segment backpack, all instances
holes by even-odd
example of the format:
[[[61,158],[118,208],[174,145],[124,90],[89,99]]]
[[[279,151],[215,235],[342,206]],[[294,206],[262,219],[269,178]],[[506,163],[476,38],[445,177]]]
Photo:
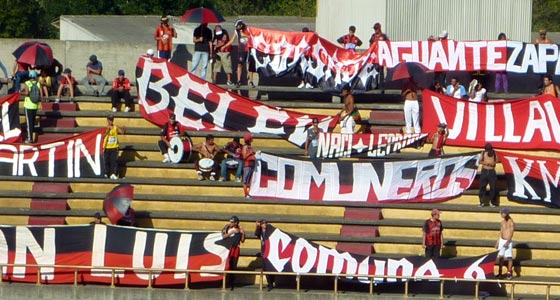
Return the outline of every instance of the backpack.
[[[38,82],[31,82],[31,86],[29,92],[29,96],[32,102],[35,103],[35,104],[40,102],[40,90],[38,86]]]

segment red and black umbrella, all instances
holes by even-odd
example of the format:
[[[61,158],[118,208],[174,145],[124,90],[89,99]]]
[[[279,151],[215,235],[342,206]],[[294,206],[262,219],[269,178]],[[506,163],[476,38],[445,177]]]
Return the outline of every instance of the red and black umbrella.
[[[22,44],[12,53],[15,57],[17,62],[26,64],[31,65],[42,67],[51,65],[53,61],[53,55],[51,47],[47,44],[42,42],[34,41],[29,41]]]
[[[414,78],[418,76],[421,76],[429,72],[429,69],[423,65],[419,63],[413,62],[404,62],[396,65],[394,68],[388,69],[387,74],[385,78],[386,81],[394,81],[402,79]]]
[[[103,209],[107,217],[108,217],[112,224],[117,224],[127,213],[131,205],[133,198],[134,191],[134,187],[128,184],[121,184],[113,188],[106,196],[103,203]]]
[[[226,20],[217,12],[211,9],[201,7],[199,8],[195,8],[187,10],[183,15],[180,20],[181,22],[194,23],[220,23]]]

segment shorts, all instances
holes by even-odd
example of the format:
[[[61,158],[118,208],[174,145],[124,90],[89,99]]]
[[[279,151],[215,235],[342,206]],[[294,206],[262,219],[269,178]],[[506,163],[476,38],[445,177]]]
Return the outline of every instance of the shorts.
[[[498,256],[509,258],[512,258],[513,256],[513,241],[511,241],[507,247],[504,247],[506,240],[501,238],[499,239],[498,250]]]
[[[220,72],[223,66],[223,68],[224,73],[232,73],[231,57],[231,53],[229,52],[219,52],[217,53],[218,57],[214,62],[213,68],[213,72]]]
[[[238,55],[238,64],[244,64],[246,61],[248,64],[248,71],[251,72],[256,72],[256,62],[253,56],[247,54],[249,53],[247,52],[243,51],[245,52],[240,52]]]

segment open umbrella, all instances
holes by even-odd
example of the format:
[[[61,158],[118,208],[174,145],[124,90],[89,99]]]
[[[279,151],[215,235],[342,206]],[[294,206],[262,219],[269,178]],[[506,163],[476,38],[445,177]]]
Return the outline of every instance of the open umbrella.
[[[199,8],[195,8],[187,10],[183,15],[180,20],[181,22],[194,23],[220,23],[226,20],[217,12],[211,9],[201,7]]]
[[[396,81],[396,80],[412,78],[426,74],[430,70],[423,65],[419,63],[413,62],[403,62],[396,65],[395,67],[388,70],[385,80],[388,81]]]
[[[51,47],[47,44],[42,42],[34,41],[29,41],[22,44],[12,53],[16,58],[16,62],[42,67],[51,65],[53,61],[53,56]]]
[[[127,215],[133,199],[134,187],[130,185],[126,184],[121,184],[113,188],[106,196],[103,203],[103,209],[112,224],[116,224]]]

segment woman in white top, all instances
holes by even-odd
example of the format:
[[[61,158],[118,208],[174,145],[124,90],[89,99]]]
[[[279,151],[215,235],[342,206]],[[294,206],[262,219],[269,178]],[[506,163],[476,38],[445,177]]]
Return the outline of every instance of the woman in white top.
[[[471,82],[471,83],[469,87],[469,101],[476,102],[485,102],[487,101],[486,90],[487,89],[483,88],[482,84],[475,79]]]

